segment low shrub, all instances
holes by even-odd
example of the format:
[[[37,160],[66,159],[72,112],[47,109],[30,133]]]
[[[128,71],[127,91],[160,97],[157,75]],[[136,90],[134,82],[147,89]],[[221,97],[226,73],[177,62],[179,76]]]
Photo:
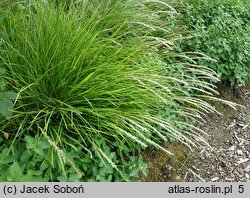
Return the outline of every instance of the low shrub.
[[[222,80],[229,81],[232,85],[236,83],[244,84],[249,76],[250,52],[250,38],[249,34],[250,30],[250,2],[243,0],[212,0],[184,0],[178,8],[182,15],[182,22],[191,33],[192,38],[186,41],[184,40],[181,44],[181,51],[191,51],[202,52],[215,59],[217,62],[207,62],[203,60],[198,61],[199,64],[206,65],[214,70],[218,73]]]

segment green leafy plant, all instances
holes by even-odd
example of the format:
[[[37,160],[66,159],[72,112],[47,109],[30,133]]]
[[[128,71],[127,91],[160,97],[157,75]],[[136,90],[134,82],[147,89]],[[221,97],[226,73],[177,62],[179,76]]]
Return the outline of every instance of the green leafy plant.
[[[186,51],[195,51],[204,53],[218,61],[214,62],[207,62],[203,60],[199,60],[198,63],[212,68],[218,73],[222,80],[228,80],[232,85],[236,83],[244,84],[248,80],[250,59],[250,39],[249,35],[250,27],[250,5],[249,1],[239,0],[230,1],[226,0],[221,1],[219,0],[214,1],[210,0],[202,0],[200,1],[192,0],[183,1],[182,6],[178,8],[183,15],[182,19],[188,30],[192,31],[192,38],[187,41],[183,40],[181,50]]]
[[[0,181],[29,181],[27,182],[36,181],[92,181],[99,182],[110,181],[132,181],[136,180],[140,171],[145,175],[147,174],[147,164],[144,162],[140,153],[136,153],[127,147],[120,148],[120,145],[115,145],[121,155],[110,150],[110,147],[107,146],[104,140],[100,141],[100,146],[103,150],[103,152],[119,166],[119,171],[115,170],[111,165],[108,165],[96,155],[91,157],[82,155],[81,153],[74,150],[69,150],[67,151],[70,158],[81,171],[83,177],[80,179],[74,169],[65,162],[62,162],[64,167],[64,173],[59,170],[59,163],[57,163],[58,158],[54,157],[56,154],[46,138],[36,135],[35,137],[25,136],[23,144],[20,145],[16,144],[12,145],[11,149],[8,149],[6,144],[2,150],[1,148],[0,159]],[[119,157],[123,155],[123,159]]]
[[[1,169],[0,177],[0,181],[18,182],[33,181],[46,181],[40,176],[41,172],[33,170],[35,169],[29,169],[30,167],[28,163],[28,160],[31,160],[32,155],[20,148],[17,148],[21,151],[17,151],[14,147],[11,152],[8,148],[5,148],[1,151],[0,156],[0,171]],[[29,162],[30,163],[36,164],[37,161],[33,160]]]

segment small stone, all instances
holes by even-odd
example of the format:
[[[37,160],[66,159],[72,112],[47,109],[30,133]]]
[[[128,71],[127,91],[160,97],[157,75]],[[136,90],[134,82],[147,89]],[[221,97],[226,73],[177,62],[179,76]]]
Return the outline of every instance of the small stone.
[[[219,177],[216,177],[211,179],[212,182],[216,181],[220,179]]]
[[[243,155],[243,154],[242,150],[237,150],[237,154],[239,155]]]
[[[227,178],[226,176],[225,180],[228,181],[234,181],[234,178]]]
[[[227,150],[234,151],[236,148],[236,146],[234,145],[232,146]]]
[[[180,180],[182,178],[180,176],[176,176],[176,180]]]

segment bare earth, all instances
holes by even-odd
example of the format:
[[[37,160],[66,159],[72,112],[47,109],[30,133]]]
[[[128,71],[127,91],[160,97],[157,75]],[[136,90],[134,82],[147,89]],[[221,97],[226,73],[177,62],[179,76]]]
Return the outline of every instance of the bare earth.
[[[147,177],[140,176],[141,181],[161,182],[166,181],[214,181],[218,182],[223,181],[250,181],[250,82],[249,85],[245,87],[228,88],[225,86],[221,86],[222,96],[225,99],[233,101],[244,106],[243,108],[238,107],[236,111],[226,106],[222,105],[218,107],[223,116],[213,115],[208,116],[206,125],[201,127],[209,134],[208,141],[213,148],[208,152],[204,151],[198,151],[192,152],[178,143],[173,143],[167,147],[175,154],[175,157],[169,158],[158,151],[151,151],[145,154],[145,159],[149,165],[149,173]]]

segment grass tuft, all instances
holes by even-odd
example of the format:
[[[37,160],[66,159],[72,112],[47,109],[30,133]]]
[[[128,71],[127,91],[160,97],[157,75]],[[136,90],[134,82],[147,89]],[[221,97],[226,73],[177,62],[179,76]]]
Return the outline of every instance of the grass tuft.
[[[212,83],[208,83],[207,78],[212,82],[218,81],[218,76],[210,69],[195,64],[196,58],[209,58],[198,54],[176,54],[171,50],[174,46],[174,41],[181,37],[181,33],[174,32],[174,28],[168,26],[168,22],[163,22],[163,17],[179,15],[175,10],[164,1],[127,1],[80,1],[76,4],[63,5],[43,1],[29,5],[21,4],[26,8],[20,12],[9,12],[1,22],[1,30],[2,40],[0,56],[0,66],[6,69],[6,79],[8,83],[8,89],[17,92],[20,97],[15,103],[15,108],[10,120],[4,119],[0,121],[1,130],[12,134],[12,140],[19,141],[26,135],[34,136],[39,134],[45,137],[63,161],[69,162],[80,177],[81,173],[67,155],[67,149],[76,150],[90,156],[97,154],[104,161],[116,169],[118,168],[99,146],[99,140],[104,140],[111,147],[116,142],[134,148],[153,146],[172,156],[172,153],[162,147],[162,143],[176,139],[188,146],[207,146],[203,132],[194,126],[198,120],[202,121],[201,114],[216,111],[208,102],[204,95],[213,96],[216,92]]]

